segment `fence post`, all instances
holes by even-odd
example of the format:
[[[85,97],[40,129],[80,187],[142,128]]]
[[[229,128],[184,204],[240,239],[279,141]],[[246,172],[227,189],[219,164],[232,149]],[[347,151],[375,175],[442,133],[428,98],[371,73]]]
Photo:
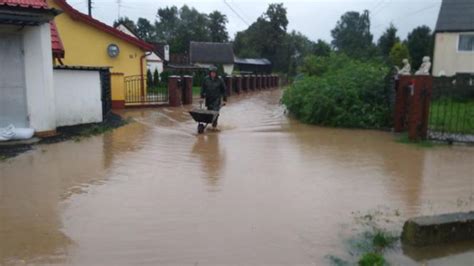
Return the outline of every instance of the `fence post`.
[[[115,109],[121,109],[125,108],[125,96],[126,98],[124,74],[122,73],[111,73],[111,78],[112,108]]]
[[[191,76],[186,76],[188,75],[184,76],[183,77],[183,104],[185,105],[189,105],[193,103],[193,77]]]
[[[410,102],[409,115],[408,132],[410,140],[415,141],[422,139],[426,139],[427,135],[428,124],[429,114],[429,107],[431,98],[432,86],[432,76],[416,76],[414,80],[413,89],[410,93]]]
[[[412,85],[413,80],[413,76],[400,76],[400,79],[398,83],[398,87],[396,89],[396,96],[394,113],[393,118],[394,116],[394,132],[403,132],[406,128],[406,124],[405,122],[407,110],[407,103],[408,105],[407,98],[408,90]]]
[[[182,94],[180,86],[180,77],[178,76],[169,76],[168,81],[169,106],[174,107],[181,106],[182,101],[181,100],[181,96]]]
[[[238,75],[236,76],[235,77],[236,81],[235,92],[238,94],[240,94],[242,89],[242,76]]]
[[[231,96],[232,95],[233,87],[233,77],[231,76],[226,76],[225,78],[226,92],[227,96]]]
[[[249,87],[249,76],[247,75],[243,75],[242,78],[242,90],[244,91],[248,91]]]

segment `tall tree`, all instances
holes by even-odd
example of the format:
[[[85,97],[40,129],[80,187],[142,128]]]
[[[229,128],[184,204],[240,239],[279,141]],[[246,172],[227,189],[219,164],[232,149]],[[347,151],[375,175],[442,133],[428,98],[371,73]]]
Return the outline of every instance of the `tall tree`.
[[[175,43],[181,51],[187,52],[189,49],[189,45],[191,41],[210,41],[210,32],[208,27],[209,23],[208,18],[206,14],[200,13],[194,8],[191,8],[185,5],[180,8],[180,23],[178,29],[178,43]]]
[[[155,28],[157,42],[158,41],[166,42],[170,45],[170,49],[172,53],[178,52],[172,43],[176,40],[178,33],[177,35],[179,24],[179,12],[176,6],[171,7],[161,8],[157,10],[157,19],[155,22]]]
[[[284,60],[286,59],[283,55],[287,54],[287,62],[276,62],[282,65],[287,64],[287,68],[283,70],[290,75],[296,75],[298,67],[303,63],[304,58],[311,54],[313,50],[315,43],[307,38],[306,36],[299,32],[293,31],[287,35],[285,45],[281,46],[281,49],[276,51],[278,52],[277,60]]]
[[[397,28],[391,23],[389,27],[386,30],[381,36],[378,41],[378,46],[379,50],[386,59],[389,55],[391,50],[395,43],[396,43],[400,42],[400,38],[397,35]]]
[[[209,21],[207,15],[199,12],[195,8],[191,8],[185,5],[178,10],[177,6],[162,8],[158,9],[157,16],[157,20],[155,24],[156,36],[156,40],[166,42],[170,45],[171,53],[186,53],[188,50],[190,41],[210,41]]]
[[[119,17],[118,19],[114,21],[113,26],[114,28],[121,24],[125,25],[126,27],[135,33],[137,28],[136,27],[135,22],[127,17]]]
[[[229,36],[226,27],[226,25],[228,22],[227,16],[223,14],[218,11],[215,11],[209,14],[209,28],[211,37],[211,41],[216,42],[228,42],[229,40]]]
[[[369,13],[366,9],[362,14],[352,11],[342,15],[335,28],[330,32],[333,38],[332,44],[336,49],[338,51],[345,53],[350,56],[359,57],[365,57],[370,56],[374,53],[373,36],[370,32],[370,22]]]
[[[153,25],[147,19],[143,18],[139,18],[137,21],[136,28],[136,33],[140,39],[142,39],[149,42],[154,40],[155,31]]]
[[[288,23],[286,8],[281,4],[270,4],[266,12],[253,23],[247,30],[237,33],[234,43],[234,48],[238,56],[245,57],[264,57],[272,61],[274,68],[278,71],[287,71],[289,65],[288,57],[291,52],[288,47],[289,43],[288,34],[286,31]]]
[[[331,45],[326,42],[320,39],[314,44],[313,49],[313,54],[317,55],[318,56],[329,56],[331,51]]]
[[[430,28],[427,26],[419,26],[409,33],[406,42],[409,52],[412,58],[412,66],[417,69],[422,63],[422,59],[424,56],[428,56],[432,57],[433,51],[433,35]]]

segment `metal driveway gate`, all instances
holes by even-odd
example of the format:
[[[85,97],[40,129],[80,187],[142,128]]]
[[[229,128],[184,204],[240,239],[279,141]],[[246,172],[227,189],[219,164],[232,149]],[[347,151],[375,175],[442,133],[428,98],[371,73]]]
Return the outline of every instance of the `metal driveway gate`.
[[[129,105],[152,104],[161,104],[168,103],[169,98],[168,94],[168,90],[167,86],[160,86],[160,84],[153,84],[152,82],[148,83],[146,78],[139,75],[134,76],[129,76],[124,78],[125,100],[125,104]]]
[[[453,77],[434,77],[433,82],[432,99],[430,109],[428,129],[428,133],[429,138],[438,140],[464,142],[474,142],[474,75],[470,74],[459,74]]]

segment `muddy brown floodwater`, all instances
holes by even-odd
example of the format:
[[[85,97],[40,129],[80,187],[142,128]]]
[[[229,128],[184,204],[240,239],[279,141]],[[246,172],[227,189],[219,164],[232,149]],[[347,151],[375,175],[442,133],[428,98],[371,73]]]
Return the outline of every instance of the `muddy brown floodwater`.
[[[107,134],[86,139],[42,146],[0,164],[0,264],[155,265],[328,265],[327,254],[342,254],[346,252],[342,232],[353,225],[354,213],[387,208],[400,211],[402,220],[411,216],[473,209],[474,173],[474,147],[442,146],[428,149],[396,142],[392,134],[378,131],[333,129],[304,125],[288,118],[279,104],[281,90],[276,90],[233,97],[229,105],[222,110],[220,132],[208,132],[204,135],[196,136],[196,125],[190,118],[185,108],[168,108],[125,111],[123,115],[134,118],[135,122]],[[389,257],[395,265],[417,265],[423,261],[431,265],[470,265],[474,256],[474,246],[451,250],[442,249],[413,254],[399,250]]]

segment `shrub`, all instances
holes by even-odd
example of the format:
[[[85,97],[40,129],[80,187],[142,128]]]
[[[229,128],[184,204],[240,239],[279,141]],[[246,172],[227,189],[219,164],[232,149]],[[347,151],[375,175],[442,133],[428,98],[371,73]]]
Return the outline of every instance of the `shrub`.
[[[305,75],[302,79],[294,82],[292,86],[285,90],[282,100],[291,114],[304,122],[314,124],[339,127],[378,128],[387,126],[390,120],[388,99],[384,84],[384,80],[387,70],[383,64],[378,62],[364,62],[348,58],[347,56],[334,54],[327,58],[314,57],[307,59],[303,67]]]
[[[158,87],[160,83],[160,79],[158,71],[158,69],[155,69],[154,73],[153,74],[153,85],[156,87]]]
[[[389,56],[391,65],[395,65],[401,67],[403,66],[402,60],[406,58],[410,60],[409,50],[408,50],[407,46],[399,42],[395,43],[391,50]]]
[[[150,69],[148,69],[147,72],[147,86],[150,87],[154,85],[152,84],[154,84],[152,75]]]
[[[359,260],[358,265],[363,266],[383,266],[387,265],[387,263],[383,256],[379,254],[375,253],[366,253],[368,254],[364,254],[362,258]]]

